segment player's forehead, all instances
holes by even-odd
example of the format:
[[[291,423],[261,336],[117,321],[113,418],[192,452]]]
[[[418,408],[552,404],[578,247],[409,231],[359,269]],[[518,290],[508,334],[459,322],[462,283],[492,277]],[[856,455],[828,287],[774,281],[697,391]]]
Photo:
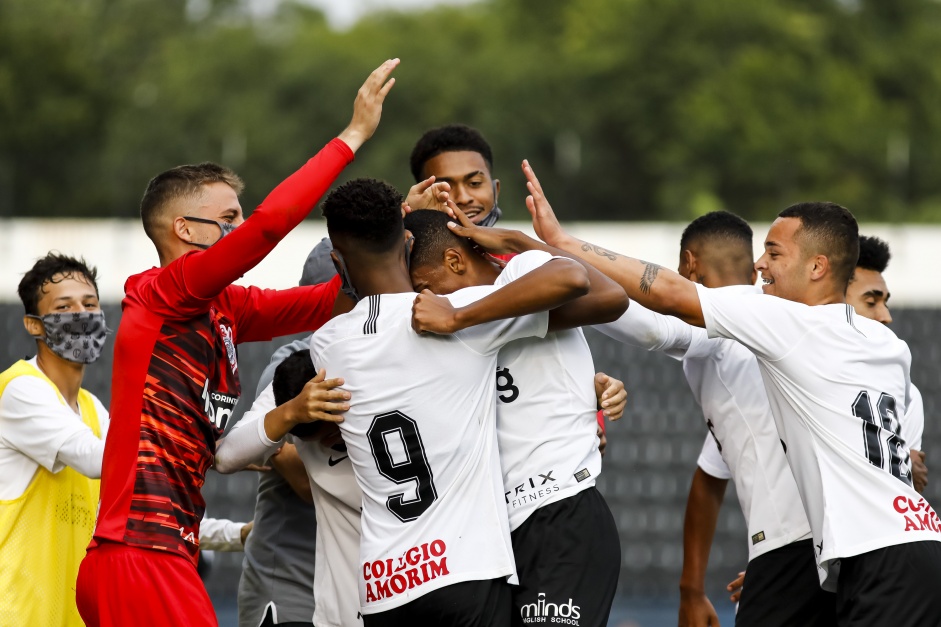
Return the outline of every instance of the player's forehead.
[[[847,289],[847,296],[863,296],[868,294],[872,294],[885,297],[889,294],[888,287],[883,274],[875,270],[857,267],[854,272],[854,276]]]
[[[801,222],[798,218],[788,217],[783,218],[779,217],[772,223],[765,240],[765,247],[790,248],[798,246],[797,236],[801,226]]]
[[[64,274],[60,273],[54,276],[42,286],[38,306],[40,311],[51,309],[58,304],[73,302],[80,302],[92,299],[97,300],[98,296],[94,287],[87,277],[79,273]]]
[[[456,181],[460,181],[470,176],[478,173],[486,177],[490,177],[490,171],[486,161],[482,155],[475,151],[463,150],[461,151],[445,151],[431,158],[424,164],[423,173],[425,177],[434,176],[438,179],[446,179]]]
[[[235,217],[243,215],[237,194],[234,189],[224,182],[213,182],[202,186],[200,193],[183,200],[182,209],[189,212],[183,215],[193,215],[210,219],[218,219],[222,217]]]

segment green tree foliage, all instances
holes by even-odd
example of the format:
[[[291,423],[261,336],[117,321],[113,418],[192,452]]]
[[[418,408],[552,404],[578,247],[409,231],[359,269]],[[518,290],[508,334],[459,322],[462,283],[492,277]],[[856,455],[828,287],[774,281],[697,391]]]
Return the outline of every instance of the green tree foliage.
[[[284,1],[274,15],[254,19],[242,0],[2,0],[0,8],[0,216],[133,216],[148,178],[175,164],[215,159],[236,168],[248,183],[244,205],[248,208],[346,124],[356,88],[371,69],[392,55],[403,59],[380,130],[348,173],[386,178],[403,189],[412,183],[407,166],[411,147],[425,129],[457,120],[479,127],[495,147],[496,175],[504,181],[502,205],[511,217],[525,217],[520,159],[530,158],[559,211],[567,219],[614,220],[687,219],[720,206],[760,220],[796,200],[827,199],[843,203],[865,220],[941,220],[941,64],[941,4],[931,0],[710,0],[493,0],[420,12],[372,14],[344,32],[332,30],[319,12],[299,2]]]

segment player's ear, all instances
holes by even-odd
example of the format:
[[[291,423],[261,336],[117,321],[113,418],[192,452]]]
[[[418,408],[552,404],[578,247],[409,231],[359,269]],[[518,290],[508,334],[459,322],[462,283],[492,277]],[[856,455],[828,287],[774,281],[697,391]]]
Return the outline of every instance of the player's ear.
[[[467,264],[462,252],[454,248],[447,248],[444,253],[444,264],[447,269],[454,274],[463,275],[467,270]]]
[[[182,216],[178,216],[173,219],[172,225],[172,229],[176,237],[186,242],[191,243],[193,239],[192,233],[190,231],[190,226],[188,221]]]
[[[819,281],[828,275],[830,270],[828,258],[824,255],[816,255],[811,258],[810,273],[810,279],[813,281]]]
[[[690,249],[682,249],[680,256],[680,264],[677,272],[689,280],[696,282],[695,281],[697,259]]]
[[[36,318],[24,315],[23,322],[25,329],[30,336],[38,339],[44,337],[45,331],[42,321]]]

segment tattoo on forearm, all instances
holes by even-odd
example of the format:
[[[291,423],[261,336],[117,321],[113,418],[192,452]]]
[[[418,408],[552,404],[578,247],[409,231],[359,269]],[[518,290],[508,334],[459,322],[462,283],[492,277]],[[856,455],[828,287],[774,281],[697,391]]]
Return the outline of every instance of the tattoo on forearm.
[[[648,262],[640,260],[641,263],[645,264],[645,268],[640,281],[639,287],[644,294],[649,294],[651,287],[656,279],[661,266]]]
[[[588,243],[584,243],[581,247],[582,250],[588,252],[593,252],[598,255],[606,258],[614,262],[619,255],[598,246]]]

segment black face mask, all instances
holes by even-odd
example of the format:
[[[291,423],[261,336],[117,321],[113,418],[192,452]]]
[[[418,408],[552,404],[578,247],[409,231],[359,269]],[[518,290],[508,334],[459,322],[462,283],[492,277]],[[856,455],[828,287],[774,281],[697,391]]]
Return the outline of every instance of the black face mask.
[[[230,223],[203,218],[190,216],[183,216],[184,219],[190,221],[207,224],[212,224],[218,226],[221,232],[219,239],[214,243],[216,243],[236,229],[237,225]],[[209,248],[211,245],[201,244],[193,242],[192,245],[204,250]]]
[[[340,252],[335,249],[331,257],[338,274],[341,279],[341,285],[340,290],[346,295],[355,303],[359,302],[360,298],[355,288],[352,284],[345,262]],[[410,236],[404,243],[405,251],[406,268],[410,270],[411,254],[415,239],[414,236]]]

